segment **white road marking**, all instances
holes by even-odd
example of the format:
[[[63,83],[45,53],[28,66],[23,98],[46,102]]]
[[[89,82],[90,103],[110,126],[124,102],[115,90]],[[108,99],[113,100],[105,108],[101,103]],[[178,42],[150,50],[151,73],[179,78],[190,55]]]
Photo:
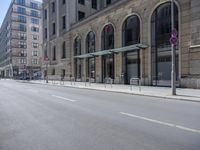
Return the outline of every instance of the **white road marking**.
[[[66,98],[60,96],[52,95],[52,97],[54,97],[68,101],[72,102],[76,102],[78,100],[74,100]]]
[[[131,117],[136,118],[147,121],[163,125],[176,128],[183,130],[192,132],[200,134],[200,130],[189,128],[182,126],[170,123],[164,122],[157,120],[152,119],[140,116],[135,115],[133,114],[122,112],[120,112],[120,114]]]

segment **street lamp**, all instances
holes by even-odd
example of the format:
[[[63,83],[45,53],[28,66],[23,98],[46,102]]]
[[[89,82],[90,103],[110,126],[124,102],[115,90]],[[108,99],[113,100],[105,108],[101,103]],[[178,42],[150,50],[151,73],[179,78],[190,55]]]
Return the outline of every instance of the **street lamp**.
[[[172,63],[171,77],[171,81],[172,95],[176,95],[176,77],[175,62],[175,58],[176,60],[175,55],[176,55],[175,50],[175,45],[177,42],[177,31],[174,26],[174,0],[171,0],[171,27],[172,31],[170,40],[171,46]]]

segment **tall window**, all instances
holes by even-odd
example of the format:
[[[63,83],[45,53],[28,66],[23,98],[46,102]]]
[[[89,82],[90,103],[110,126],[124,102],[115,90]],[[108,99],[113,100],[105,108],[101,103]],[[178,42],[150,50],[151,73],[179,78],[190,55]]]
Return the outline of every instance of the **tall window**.
[[[52,58],[54,62],[56,59],[56,46],[54,46],[53,49],[53,57]]]
[[[63,16],[62,19],[62,29],[65,29],[66,27],[66,16]]]
[[[123,33],[123,46],[127,46],[139,43],[140,41],[140,25],[139,21],[140,22],[138,17],[134,15],[129,17],[128,17],[125,22],[124,22],[122,31]]]
[[[171,76],[171,46],[169,41],[171,34],[171,4],[172,3],[168,2],[157,7],[152,16],[151,21],[151,42],[152,70],[152,83],[153,85],[157,85],[164,84],[162,85],[170,84]],[[175,27],[178,31],[178,9],[176,5],[174,5],[174,15]],[[177,79],[178,77],[178,51],[176,51],[176,67]],[[178,50],[177,48],[176,46],[176,50]]]
[[[66,58],[66,42],[63,42],[62,47],[62,59]]]
[[[75,63],[74,67],[75,65],[75,76],[76,80],[81,80],[81,77],[82,73],[81,75],[82,70],[81,59],[77,58],[76,57],[74,61]],[[74,42],[74,56],[82,55],[81,54],[81,38],[79,37],[77,37]]]
[[[91,3],[92,3],[92,7],[93,9],[97,9],[97,0],[92,0]]]
[[[47,18],[47,9],[45,9],[44,12],[44,17],[46,21]]]
[[[92,31],[88,33],[86,40],[86,49],[87,53],[91,53],[95,52],[95,36],[94,31],[93,33]],[[91,78],[95,79],[95,57],[91,57],[93,58],[88,58],[87,62],[88,64],[87,69],[88,77]]]
[[[114,29],[112,25],[110,24],[105,26],[102,32],[102,49],[105,50],[113,49],[114,47]],[[109,54],[102,57],[103,64],[102,67],[103,79],[107,78],[111,78],[114,79],[114,54]]]
[[[55,2],[52,2],[52,11],[54,14],[55,10]]]
[[[140,51],[138,50],[131,50],[133,51],[124,52],[123,55],[123,63],[124,65],[122,71],[124,74],[124,79],[123,79],[125,83],[129,84],[131,78],[140,78]],[[123,46],[129,46],[131,45],[140,43],[140,22],[138,16],[134,15],[129,17],[125,20],[125,21],[123,25],[122,32],[123,33],[122,36]]]
[[[52,35],[55,35],[56,33],[56,24],[54,22],[52,25]]]

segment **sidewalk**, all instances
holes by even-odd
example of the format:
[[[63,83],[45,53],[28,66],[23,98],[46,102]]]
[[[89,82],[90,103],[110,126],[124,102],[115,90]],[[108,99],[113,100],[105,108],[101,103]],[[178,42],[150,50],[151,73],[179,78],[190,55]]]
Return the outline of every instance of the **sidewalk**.
[[[135,86],[116,84],[111,85],[111,84],[90,83],[86,82],[72,82],[66,81],[62,82],[58,81],[49,81],[48,85],[61,86],[63,86],[75,88],[80,88],[84,89],[97,90],[112,92],[124,93],[136,95],[150,96],[155,97],[167,98],[179,100],[191,101],[196,102],[200,102],[200,90],[196,89],[177,88],[177,94],[176,96],[172,96],[171,93],[171,88],[167,87],[160,87],[144,86],[138,87],[140,86]],[[27,81],[29,82],[37,84],[48,84],[43,80],[39,80],[41,81]]]

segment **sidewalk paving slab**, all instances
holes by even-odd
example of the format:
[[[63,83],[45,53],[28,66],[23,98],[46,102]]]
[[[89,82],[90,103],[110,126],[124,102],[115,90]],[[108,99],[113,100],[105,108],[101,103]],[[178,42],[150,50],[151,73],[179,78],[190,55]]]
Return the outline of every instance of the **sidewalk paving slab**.
[[[98,83],[93,83],[89,84],[88,82],[77,82],[63,81],[65,82],[59,81],[49,81],[49,83],[47,83],[43,80],[37,81],[39,80],[36,81],[19,81],[21,82],[50,85],[59,86],[61,86],[75,88],[87,89],[92,90],[97,90],[111,92],[123,93],[136,95],[147,96],[158,97],[162,98],[171,99],[181,100],[195,102],[200,102],[200,90],[198,89],[178,88],[177,89],[177,95],[173,96],[172,94],[171,96],[171,88],[169,87],[161,87],[145,86],[141,86],[141,90],[140,92],[139,86],[134,85],[131,87],[130,85],[112,84],[114,85]]]

